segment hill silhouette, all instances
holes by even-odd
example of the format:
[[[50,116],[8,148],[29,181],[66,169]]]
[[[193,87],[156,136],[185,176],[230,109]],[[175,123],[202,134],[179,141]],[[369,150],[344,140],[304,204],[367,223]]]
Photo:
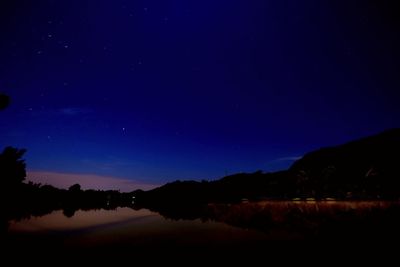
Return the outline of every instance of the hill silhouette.
[[[368,137],[338,146],[325,148],[309,153],[294,163],[289,170],[290,174],[295,177],[298,185],[303,188],[302,193],[319,197],[334,195],[338,197],[357,197],[396,198],[400,196],[400,173],[398,169],[400,162],[400,129],[391,129],[380,134]]]
[[[165,207],[175,206],[176,209],[188,207],[194,204],[204,204],[214,202],[234,203],[249,200],[272,199],[310,198],[321,199],[327,198],[344,199],[396,199],[400,197],[400,173],[397,168],[400,164],[400,158],[397,153],[400,149],[400,129],[392,129],[382,133],[334,147],[323,148],[306,154],[298,160],[287,170],[270,173],[259,171],[252,173],[241,173],[224,177],[215,181],[176,181],[148,191],[133,191],[137,204],[159,210]]]

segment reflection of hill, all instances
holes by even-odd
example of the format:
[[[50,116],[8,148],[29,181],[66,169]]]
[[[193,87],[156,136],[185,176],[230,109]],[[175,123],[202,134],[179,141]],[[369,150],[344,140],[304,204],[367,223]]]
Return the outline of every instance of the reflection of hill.
[[[400,236],[398,226],[400,222],[400,202],[377,201],[263,201],[232,204],[210,204],[203,206],[197,206],[192,211],[181,206],[162,207],[160,210],[154,209],[167,219],[182,220],[200,219],[204,221],[215,221],[246,229],[251,229],[261,231],[278,240],[350,240],[357,241],[368,240],[397,240]]]
[[[244,173],[228,176],[216,181],[207,182],[185,181],[177,181],[149,191],[138,191],[134,193],[139,204],[149,207],[160,207],[179,204],[181,206],[214,202],[238,202],[244,199],[256,200],[265,199],[309,198],[364,199],[395,199],[400,197],[400,181],[397,167],[400,163],[400,158],[396,156],[400,148],[400,129],[393,129],[380,134],[335,147],[321,149],[307,154],[301,159],[295,162],[289,170],[272,173],[257,172],[248,174]]]
[[[368,201],[364,202],[354,201],[348,202],[344,201],[326,202],[293,202],[271,201],[273,202],[253,203],[244,203],[232,205],[209,205],[209,215],[211,219],[224,222],[238,227],[255,229],[270,233],[275,232],[282,233],[296,239],[313,239],[336,240],[343,239],[365,240],[376,239],[385,240],[389,238],[393,240],[400,237],[400,232],[397,226],[400,222],[400,206],[398,202],[382,202]]]

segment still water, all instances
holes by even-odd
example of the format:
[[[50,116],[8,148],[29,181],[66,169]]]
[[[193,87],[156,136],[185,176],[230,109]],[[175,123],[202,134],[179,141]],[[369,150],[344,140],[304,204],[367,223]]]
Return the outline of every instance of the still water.
[[[244,266],[256,266],[260,262],[271,261],[288,262],[314,259],[316,255],[325,255],[325,259],[346,259],[350,256],[363,260],[367,255],[379,255],[378,251],[389,248],[386,244],[392,244],[400,240],[400,203],[378,202],[301,202],[285,201],[276,202],[243,203],[236,205],[209,205],[206,218],[192,220],[174,219],[146,209],[118,208],[114,210],[79,210],[71,217],[66,217],[60,209],[44,216],[9,222],[7,234],[0,238],[3,261],[17,265],[20,261],[41,264],[45,261],[51,264],[65,263],[69,261],[71,265],[82,263],[84,259],[94,266],[96,262],[103,265],[107,259],[110,266],[118,266],[117,262],[129,263],[134,266],[139,262],[144,262],[148,265],[156,265],[161,261],[168,266],[176,266],[181,264],[185,266],[204,265],[220,262],[225,267],[228,261],[236,267],[241,260]],[[361,254],[356,254],[354,248],[363,248]]]
[[[114,210],[93,210],[87,211],[79,210],[71,217],[66,217],[61,210],[52,212],[48,215],[10,222],[7,231],[7,238],[2,241],[12,251],[61,251],[83,251],[87,253],[94,250],[98,254],[108,254],[123,251],[129,251],[129,255],[141,256],[151,254],[159,254],[164,252],[168,255],[209,255],[214,254],[222,258],[235,255],[258,255],[255,251],[270,251],[271,247],[275,249],[280,247],[287,250],[289,242],[294,250],[307,246],[299,246],[297,241],[310,241],[314,244],[329,244],[338,242],[342,244],[383,244],[384,242],[400,240],[400,202],[360,201],[307,202],[303,201],[266,201],[266,202],[214,205],[208,205],[206,212],[194,220],[180,219],[168,219],[175,217],[162,216],[158,213],[145,209],[118,208]]]
[[[137,210],[126,208],[118,208],[114,210],[105,210],[77,211],[72,218],[66,217],[62,211],[55,211],[50,214],[40,217],[35,217],[25,220],[10,222],[8,233],[12,236],[16,236],[25,241],[46,240],[54,244],[61,244],[65,248],[116,247],[114,246],[134,247],[181,246],[214,246],[237,245],[244,246],[248,244],[273,238],[272,236],[253,230],[238,228],[221,222],[209,221],[204,222],[199,219],[195,220],[176,220],[166,219],[157,213],[145,209]]]

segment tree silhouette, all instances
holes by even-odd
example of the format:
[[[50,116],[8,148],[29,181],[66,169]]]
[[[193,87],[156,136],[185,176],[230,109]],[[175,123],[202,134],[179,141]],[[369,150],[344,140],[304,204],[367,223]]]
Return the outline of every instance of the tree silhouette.
[[[70,186],[68,190],[73,193],[80,192],[81,190],[81,186],[79,184],[75,184],[71,186]]]
[[[6,187],[14,187],[20,185],[24,180],[26,176],[26,167],[25,160],[22,158],[26,151],[25,149],[19,149],[11,147],[6,147],[0,155],[0,176],[2,184],[6,185]]]
[[[9,96],[0,93],[0,110],[2,110],[6,108],[6,106],[7,108],[10,102],[10,100]]]

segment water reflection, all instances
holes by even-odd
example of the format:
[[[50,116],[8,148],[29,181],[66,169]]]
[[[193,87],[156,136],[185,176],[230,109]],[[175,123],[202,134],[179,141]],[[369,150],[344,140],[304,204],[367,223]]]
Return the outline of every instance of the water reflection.
[[[23,239],[24,243],[33,243],[37,245],[39,240],[46,240],[38,245],[47,247],[56,244],[63,249],[70,248],[91,248],[113,250],[117,248],[128,248],[137,250],[162,249],[192,247],[207,247],[207,248],[248,246],[256,242],[261,242],[271,238],[267,235],[254,230],[247,230],[228,225],[221,222],[196,220],[173,220],[165,218],[157,213],[146,209],[135,210],[130,208],[119,208],[112,210],[77,211],[73,217],[69,218],[63,215],[63,211],[57,211],[41,217],[35,217],[19,221],[12,221],[8,231],[11,236],[16,236]]]
[[[160,236],[174,236],[179,239],[180,233],[177,228],[188,229],[185,233],[187,239],[194,238],[199,232],[204,236],[212,229],[229,229],[230,234],[243,237],[241,230],[252,229],[260,238],[268,240],[339,238],[361,238],[364,232],[368,232],[368,237],[398,234],[396,223],[400,223],[400,206],[398,202],[373,201],[264,201],[260,202],[248,202],[236,204],[210,204],[206,206],[190,206],[182,205],[153,207],[149,209],[141,208],[132,209],[127,207],[110,210],[99,209],[86,211],[78,210],[72,217],[59,210],[45,216],[10,222],[8,233],[41,233],[64,232],[73,233],[82,237],[83,233],[87,236],[107,239],[106,236],[119,233],[128,238],[140,236],[143,241],[145,236],[154,241]],[[195,237],[194,242],[199,242],[199,237]],[[83,237],[78,242],[86,242]]]
[[[268,201],[254,203],[244,203],[233,205],[219,205],[217,204],[209,205],[209,218],[243,228],[256,229],[268,234],[280,233],[290,239],[305,240],[343,240],[355,242],[377,240],[381,241],[388,240],[397,240],[400,236],[400,231],[398,226],[400,223],[400,202],[378,201]]]
[[[55,211],[48,215],[10,222],[8,232],[7,244],[18,248],[23,244],[29,249],[36,247],[67,249],[92,248],[116,251],[123,249],[135,249],[135,251],[162,251],[166,249],[200,248],[209,250],[230,249],[244,249],[259,248],[276,241],[299,240],[322,240],[370,241],[374,239],[385,240],[395,240],[400,238],[400,206],[398,202],[364,201],[265,201],[261,202],[249,202],[234,204],[212,204],[194,207],[182,205],[147,209],[137,207],[133,209],[128,207],[111,210],[102,209],[86,211],[79,210],[71,217],[66,217],[62,210]]]
[[[234,262],[239,257],[247,259],[260,257],[265,260],[265,254],[269,258],[274,256],[276,251],[296,251],[304,246],[298,246],[298,242],[278,242],[282,241],[327,241],[343,245],[350,244],[382,244],[382,242],[371,242],[376,238],[386,242],[396,240],[400,237],[398,226],[400,222],[400,211],[398,203],[386,202],[339,202],[334,201],[324,202],[265,201],[233,204],[211,204],[201,207],[170,207],[169,211],[165,206],[159,213],[148,209],[117,208],[113,210],[100,209],[87,211],[79,210],[71,217],[65,216],[62,210],[55,211],[47,215],[10,222],[6,238],[0,240],[1,245],[12,253],[18,252],[22,254],[32,253],[37,256],[45,253],[65,258],[83,258],[102,260],[104,256],[112,256],[113,261],[117,259],[139,259],[143,260],[156,259],[162,255],[164,260],[169,258],[175,260],[186,256],[192,260],[217,258],[225,260],[230,259]],[[310,242],[319,245],[327,242]]]
[[[146,209],[136,210],[129,208],[118,208],[114,210],[106,210],[102,209],[85,211],[80,210],[75,212],[73,216],[66,216],[64,211],[58,210],[41,217],[35,217],[18,221],[11,221],[9,227],[9,232],[28,232],[51,231],[63,231],[93,227],[97,227],[100,225],[104,225],[121,222],[129,220],[138,219],[150,216],[157,216],[157,214]]]

